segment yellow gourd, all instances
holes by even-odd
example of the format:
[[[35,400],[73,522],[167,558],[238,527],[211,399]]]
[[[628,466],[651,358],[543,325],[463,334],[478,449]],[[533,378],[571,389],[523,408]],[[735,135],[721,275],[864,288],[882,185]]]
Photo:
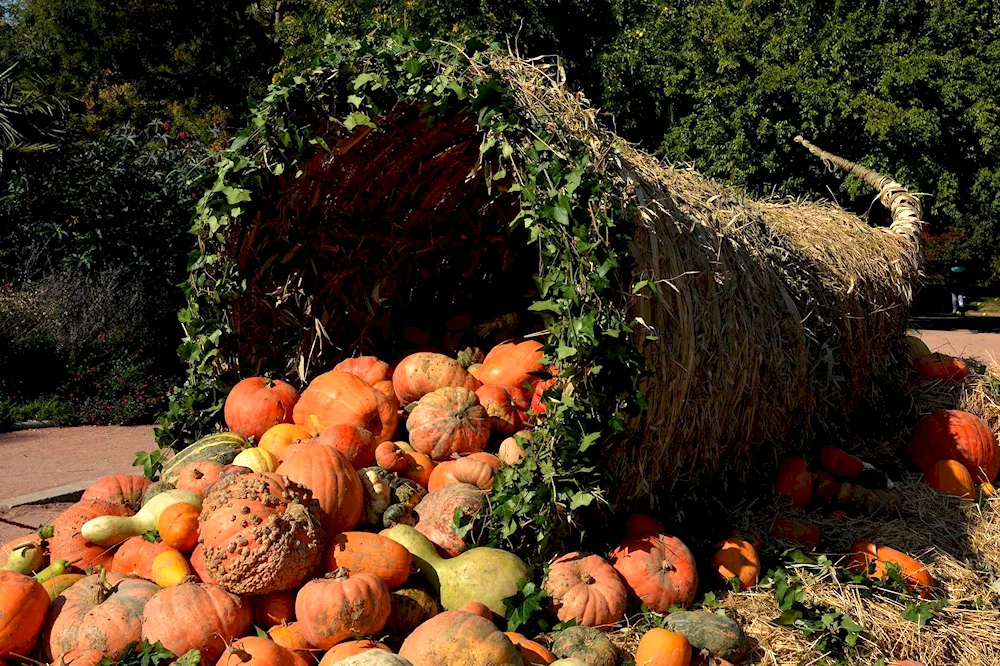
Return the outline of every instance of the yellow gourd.
[[[277,458],[270,452],[264,449],[257,447],[253,447],[240,452],[233,461],[233,465],[246,467],[257,473],[269,473],[273,472],[277,469],[278,463]]]
[[[171,587],[179,584],[187,577],[192,575],[192,569],[187,559],[177,549],[169,549],[161,553],[154,558],[151,569],[154,582],[161,587]]]

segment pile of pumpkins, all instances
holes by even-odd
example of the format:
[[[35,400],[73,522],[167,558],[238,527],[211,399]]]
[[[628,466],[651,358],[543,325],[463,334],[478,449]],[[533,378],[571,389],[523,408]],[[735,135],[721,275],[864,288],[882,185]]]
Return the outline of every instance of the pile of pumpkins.
[[[485,355],[466,352],[460,360],[435,352],[412,353],[393,367],[374,357],[348,359],[313,380],[301,394],[284,381],[244,378],[229,394],[224,409],[228,431],[210,435],[186,447],[163,465],[158,482],[129,474],[102,478],[46,530],[6,545],[0,556],[0,660],[33,656],[61,666],[92,666],[105,657],[115,661],[139,641],[157,642],[179,657],[197,649],[201,663],[223,666],[296,666],[345,664],[614,666],[622,657],[603,631],[622,621],[629,603],[665,613],[673,606],[690,606],[699,583],[692,551],[649,516],[632,516],[626,537],[607,556],[570,552],[550,562],[543,583],[553,621],[571,625],[544,643],[515,632],[503,632],[506,601],[530,573],[517,555],[495,548],[469,547],[458,519],[483,512],[496,469],[520,463],[530,442],[530,426],[561,393],[554,369],[543,367],[541,344],[526,341],[499,345]],[[686,666],[690,663],[725,664],[746,654],[746,639],[735,621],[712,613],[683,611],[669,614],[666,626],[643,634],[634,662],[643,666]],[[748,578],[756,558],[753,547],[738,540],[721,544],[714,565],[722,578]]]

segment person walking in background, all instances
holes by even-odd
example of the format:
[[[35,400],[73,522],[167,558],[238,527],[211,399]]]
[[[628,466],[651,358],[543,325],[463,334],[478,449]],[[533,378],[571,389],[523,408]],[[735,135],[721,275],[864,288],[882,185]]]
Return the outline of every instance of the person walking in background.
[[[962,273],[965,271],[964,267],[955,266],[952,267],[949,279],[949,287],[951,294],[951,313],[953,316],[958,315],[964,316],[966,310],[963,279]]]

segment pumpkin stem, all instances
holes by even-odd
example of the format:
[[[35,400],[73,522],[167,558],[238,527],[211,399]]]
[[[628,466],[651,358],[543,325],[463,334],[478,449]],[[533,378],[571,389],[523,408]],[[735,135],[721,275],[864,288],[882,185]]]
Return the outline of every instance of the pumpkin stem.
[[[54,525],[43,525],[38,528],[37,532],[38,536],[42,539],[51,539],[54,535]]]
[[[346,580],[351,576],[350,572],[347,568],[341,567],[328,573],[324,576],[325,579],[340,580]]]
[[[587,572],[581,572],[580,576],[580,580],[585,584],[589,585],[594,583],[595,579]]]
[[[94,605],[100,605],[105,602],[111,590],[107,583],[107,572],[105,568],[101,567],[98,581],[92,591],[92,599]]]

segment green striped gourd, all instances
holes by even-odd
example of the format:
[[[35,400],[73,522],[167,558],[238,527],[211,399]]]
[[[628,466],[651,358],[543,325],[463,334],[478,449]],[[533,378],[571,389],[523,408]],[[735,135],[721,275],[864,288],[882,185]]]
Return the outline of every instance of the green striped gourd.
[[[171,483],[175,483],[182,468],[190,462],[211,460],[223,464],[231,464],[235,458],[247,445],[247,439],[236,432],[224,432],[211,434],[202,438],[179,452],[172,458],[164,464],[161,470],[161,480]]]

